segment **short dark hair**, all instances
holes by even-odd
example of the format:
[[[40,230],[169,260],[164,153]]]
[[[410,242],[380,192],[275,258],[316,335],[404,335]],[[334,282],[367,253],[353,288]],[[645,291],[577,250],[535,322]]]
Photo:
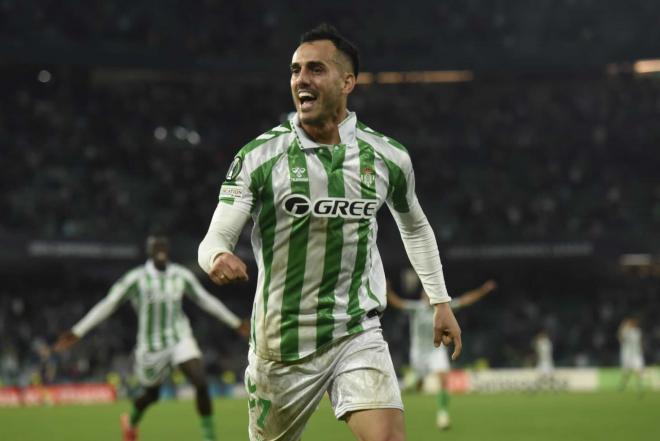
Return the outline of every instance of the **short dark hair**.
[[[326,23],[321,23],[321,24],[310,30],[302,34],[300,38],[300,44],[321,40],[330,40],[338,50],[345,54],[350,59],[355,77],[357,78],[359,71],[359,52],[356,46],[342,35],[339,32],[336,28]]]
[[[162,232],[155,232],[150,234],[147,238],[145,242],[145,246],[147,254],[150,254],[152,249],[154,245],[159,244],[165,244],[169,248],[170,241],[167,235]]]

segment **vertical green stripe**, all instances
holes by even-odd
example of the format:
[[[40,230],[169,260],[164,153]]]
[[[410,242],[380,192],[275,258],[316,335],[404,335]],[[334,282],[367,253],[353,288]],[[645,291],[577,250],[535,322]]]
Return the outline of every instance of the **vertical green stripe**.
[[[409,209],[407,198],[408,185],[406,177],[402,169],[393,162],[386,158],[381,156],[388,169],[389,175],[388,197],[392,199],[393,206],[396,211],[403,213],[407,213]]]
[[[167,296],[160,303],[160,331],[161,349],[167,347],[167,340],[166,331],[168,322],[167,309]],[[159,278],[160,286],[160,290],[161,294],[165,294],[166,284],[166,279],[164,275],[160,275]]]
[[[338,281],[341,265],[342,252],[344,240],[343,231],[344,220],[339,217],[327,219],[325,253],[322,279],[320,286],[317,310],[317,349],[328,343],[332,340],[334,324],[335,288]],[[343,166],[345,155],[345,149],[340,150],[333,158],[329,149],[319,148],[315,150],[319,159],[323,164],[328,176],[328,197],[345,197],[343,170]]]
[[[184,285],[184,291],[190,295],[192,299],[193,298],[197,298],[199,296],[198,295],[193,286],[191,282],[187,280],[185,280]]]
[[[139,289],[136,298],[138,321],[138,345],[142,346],[146,343],[145,328],[142,317],[142,313],[144,304],[144,293],[142,289]],[[142,278],[138,279],[138,284],[142,279]],[[140,284],[140,288],[145,285]]]
[[[178,331],[179,323],[179,313],[180,305],[177,303],[173,304],[172,324],[174,343],[179,343],[180,339]]]
[[[350,284],[349,291],[348,313],[351,318],[346,326],[349,333],[354,333],[362,330],[361,321],[364,316],[365,312],[360,306],[359,301],[359,290],[362,284],[369,248],[368,250],[369,235],[371,231],[370,223],[370,219],[361,219],[359,222],[358,233],[358,238],[356,258]],[[375,180],[371,175],[375,177],[374,160],[374,150],[370,145],[360,139],[358,143],[360,151],[360,162],[361,196],[366,199],[376,199]]]
[[[180,301],[173,302],[172,307],[172,321],[171,326],[172,324],[173,338],[175,344],[179,342],[178,325],[178,320],[179,310],[181,302]],[[178,294],[179,290],[183,288],[183,280],[179,277],[175,277],[172,282],[175,290]]]
[[[370,286],[370,282],[368,277],[365,283],[367,283],[366,288],[368,296],[377,303],[380,308],[382,305],[380,301],[373,292]],[[372,253],[370,248],[369,253],[369,261],[372,261],[371,255]]]
[[[253,306],[253,309],[251,317],[252,344],[255,348],[256,346],[256,333],[255,326],[256,308],[256,304],[254,308]]]
[[[280,331],[281,335],[280,352],[283,360],[293,360],[299,358],[299,316],[306,263],[306,255],[310,221],[310,216],[292,218],[286,276],[282,302]],[[291,183],[291,193],[310,196],[309,181],[298,178],[291,170],[298,167],[308,170],[305,154],[299,147],[296,141],[288,149],[288,161]]]
[[[147,321],[145,330],[148,347],[149,351],[153,352],[155,350],[153,330],[154,314],[153,302],[151,301],[153,285],[151,277],[147,272],[146,277],[147,285],[145,295],[145,301],[147,309]]]
[[[264,321],[267,310],[274,249],[275,230],[277,221],[272,183],[272,168],[276,162],[280,159],[281,155],[278,155],[260,166],[251,174],[251,189],[256,198],[261,202],[261,209],[257,221],[261,233],[262,245],[262,266],[264,273],[263,287],[262,289]],[[256,347],[256,330],[252,336],[252,342]],[[256,321],[256,309],[252,320]],[[253,332],[256,327],[253,321]]]
[[[161,345],[161,349],[168,346],[167,341],[166,331],[167,325],[167,301],[163,300],[160,304],[160,329]]]
[[[122,300],[125,300],[134,296],[138,293],[139,289],[138,286],[138,282],[137,280],[131,284],[125,291],[122,295]]]

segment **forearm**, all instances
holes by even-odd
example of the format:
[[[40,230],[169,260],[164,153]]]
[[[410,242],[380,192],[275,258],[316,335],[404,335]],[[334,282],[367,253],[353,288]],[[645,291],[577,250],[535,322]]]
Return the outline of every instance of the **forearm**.
[[[409,213],[399,213],[393,210],[393,214],[399,228],[406,252],[414,269],[418,275],[427,294],[433,304],[450,302],[451,298],[447,292],[439,254],[434,233],[427,219],[418,203],[411,205]]]
[[[200,307],[223,323],[232,328],[236,329],[240,326],[241,322],[240,318],[238,317],[220,301],[209,293],[205,293],[197,296],[197,302]]]
[[[108,296],[95,305],[81,320],[72,327],[72,332],[77,336],[81,338],[97,325],[109,317],[116,309],[119,303],[114,297]]]
[[[388,305],[394,307],[394,308],[403,310],[404,309],[404,302],[402,298],[390,291],[387,294],[387,299]]]
[[[216,208],[206,235],[200,244],[198,250],[198,262],[200,266],[208,274],[211,270],[214,259],[220,254],[224,252],[232,252],[243,228],[249,217],[249,213],[243,211],[230,205],[220,203]]]

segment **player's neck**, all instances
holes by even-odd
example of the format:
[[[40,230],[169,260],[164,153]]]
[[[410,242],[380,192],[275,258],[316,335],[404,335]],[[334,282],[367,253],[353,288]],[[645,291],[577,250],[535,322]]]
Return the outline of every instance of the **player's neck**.
[[[167,261],[165,262],[158,262],[152,259],[152,263],[153,263],[155,269],[161,272],[162,272],[166,271],[167,267]]]
[[[319,124],[309,125],[301,122],[301,126],[307,134],[311,140],[319,144],[339,144],[341,140],[339,132],[339,124],[347,117],[348,113],[345,107],[337,112],[332,118]]]

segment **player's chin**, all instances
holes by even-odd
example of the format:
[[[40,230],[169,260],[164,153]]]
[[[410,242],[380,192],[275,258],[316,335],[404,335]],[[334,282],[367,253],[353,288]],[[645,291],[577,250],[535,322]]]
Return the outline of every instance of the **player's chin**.
[[[318,125],[321,118],[320,117],[318,113],[319,112],[313,111],[300,111],[298,112],[299,118],[299,119],[303,124],[312,126],[314,125]]]

